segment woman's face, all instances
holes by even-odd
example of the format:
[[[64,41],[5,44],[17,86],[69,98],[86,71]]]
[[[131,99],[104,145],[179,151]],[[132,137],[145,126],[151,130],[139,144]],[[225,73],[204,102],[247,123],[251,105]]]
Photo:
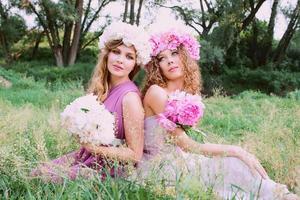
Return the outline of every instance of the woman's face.
[[[128,77],[129,73],[133,70],[136,64],[136,52],[133,46],[129,47],[123,44],[111,50],[108,55],[107,64],[108,70],[112,76],[118,77],[121,78]]]
[[[170,80],[174,80],[180,78],[182,78],[184,74],[183,69],[183,65],[180,58],[178,50],[177,49],[175,50],[165,50],[159,53],[159,54],[157,57],[159,63],[160,69],[161,69],[163,74],[166,78]]]

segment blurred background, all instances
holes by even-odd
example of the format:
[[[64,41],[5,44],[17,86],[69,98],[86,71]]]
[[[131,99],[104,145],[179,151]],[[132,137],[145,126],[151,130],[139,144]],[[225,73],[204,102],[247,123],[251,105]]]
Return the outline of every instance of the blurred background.
[[[164,0],[0,0],[0,67],[31,76],[36,80],[44,80],[49,83],[57,81],[81,81],[85,87],[96,63],[98,52],[98,39],[105,27],[113,21],[122,21],[147,28],[151,23],[170,23],[177,21],[188,26],[201,44],[201,58],[199,62],[204,82],[204,94],[209,96],[213,94],[215,90],[227,95],[233,95],[238,94],[245,90],[254,90],[269,94],[285,96],[290,92],[300,88],[300,31],[299,27],[300,9],[300,0],[295,0]],[[144,73],[142,71],[136,78],[137,84],[142,84]],[[2,75],[2,82],[5,81]]]

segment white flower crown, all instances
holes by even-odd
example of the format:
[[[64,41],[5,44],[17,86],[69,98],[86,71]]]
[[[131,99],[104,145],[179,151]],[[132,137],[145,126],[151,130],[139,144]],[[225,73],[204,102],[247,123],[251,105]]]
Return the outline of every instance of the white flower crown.
[[[149,37],[147,33],[141,28],[136,26],[121,22],[115,22],[106,27],[103,33],[100,37],[99,40],[99,48],[101,49],[105,47],[105,45],[108,41],[122,39],[123,43],[127,46],[131,46],[132,45],[135,47],[137,55],[137,63],[138,65],[142,64],[143,65],[147,64],[150,60],[151,47],[149,41]]]

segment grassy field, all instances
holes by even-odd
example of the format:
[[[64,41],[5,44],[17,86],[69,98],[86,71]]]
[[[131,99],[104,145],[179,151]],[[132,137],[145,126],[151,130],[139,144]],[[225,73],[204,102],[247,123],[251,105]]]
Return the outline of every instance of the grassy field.
[[[176,188],[165,194],[164,189],[154,185],[141,185],[121,179],[101,181],[96,177],[91,180],[79,179],[75,181],[66,181],[62,184],[43,183],[40,179],[33,179],[28,176],[29,170],[36,166],[38,162],[50,160],[78,148],[78,146],[60,126],[59,114],[70,101],[85,93],[80,82],[58,82],[51,84],[41,81],[37,82],[30,78],[0,69],[0,75],[11,81],[13,85],[9,88],[0,88],[0,199],[141,199],[212,199],[211,194],[199,191],[192,188]],[[206,109],[205,116],[200,124],[200,128],[206,131],[209,135],[207,141],[212,142],[241,145],[259,158],[273,180],[286,184],[293,191],[300,195],[300,91],[295,91],[285,98],[265,95],[257,92],[247,91],[237,96],[231,97],[225,97],[217,93],[213,96],[205,99]]]

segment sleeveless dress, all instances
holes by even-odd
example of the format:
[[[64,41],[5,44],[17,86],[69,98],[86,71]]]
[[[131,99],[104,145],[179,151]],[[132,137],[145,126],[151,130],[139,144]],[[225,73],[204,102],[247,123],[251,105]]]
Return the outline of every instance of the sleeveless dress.
[[[31,176],[39,176],[47,181],[54,182],[61,182],[64,178],[68,178],[72,180],[76,179],[79,176],[90,177],[96,174],[100,174],[102,180],[108,175],[112,176],[110,177],[123,176],[125,173],[125,168],[123,163],[116,163],[116,161],[107,159],[99,155],[95,156],[86,150],[85,148],[81,147],[79,150],[69,153],[47,163],[45,163],[33,170],[32,169]],[[135,92],[140,95],[139,91],[136,85],[131,81],[127,81],[117,85],[109,90],[108,96],[104,102],[105,107],[111,112],[115,114],[117,123],[116,139],[120,139],[125,141],[125,136],[123,122],[123,116],[122,101],[124,96],[129,92]]]
[[[269,200],[281,199],[288,191],[285,185],[278,184],[269,179],[262,179],[258,176],[252,175],[248,166],[239,159],[232,157],[207,157],[197,154],[187,153],[172,143],[170,136],[165,130],[160,127],[156,120],[156,116],[152,116],[145,119],[145,139],[144,154],[142,160],[139,164],[135,174],[133,176],[136,180],[144,182],[154,181],[154,183],[163,183],[167,186],[174,186],[180,182],[184,184],[188,187],[201,187],[205,190],[210,189],[218,196],[223,199],[231,199],[234,197],[237,199],[244,199],[248,200],[252,199]]]

